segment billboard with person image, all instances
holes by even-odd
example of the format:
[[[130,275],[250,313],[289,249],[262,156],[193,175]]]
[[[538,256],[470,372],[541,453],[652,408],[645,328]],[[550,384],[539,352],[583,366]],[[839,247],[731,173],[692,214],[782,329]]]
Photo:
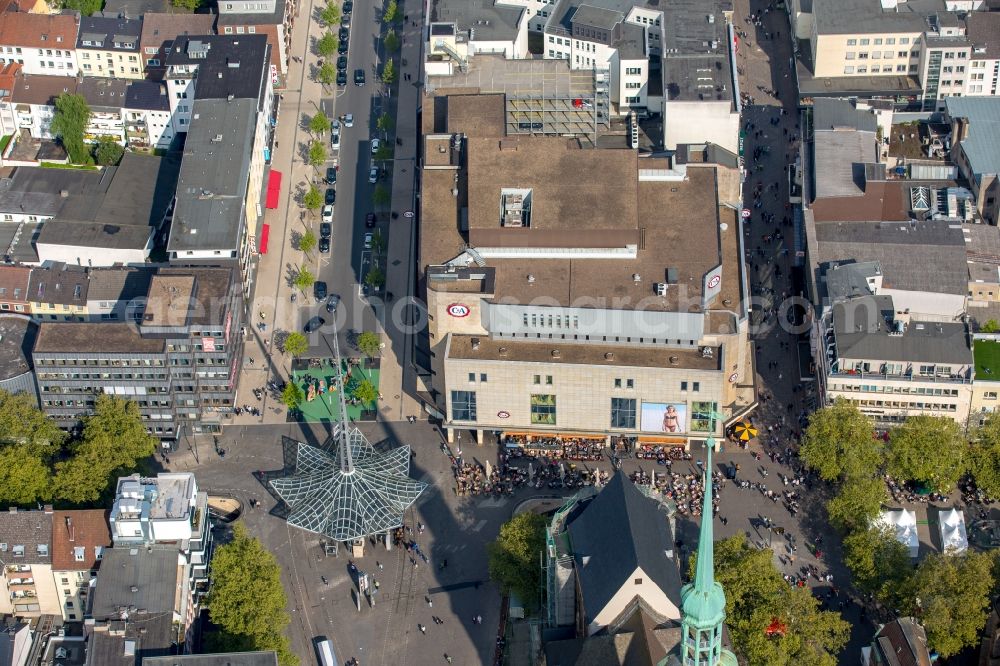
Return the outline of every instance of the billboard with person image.
[[[687,405],[683,403],[660,403],[643,401],[640,419],[640,431],[654,433],[680,433],[687,432]]]

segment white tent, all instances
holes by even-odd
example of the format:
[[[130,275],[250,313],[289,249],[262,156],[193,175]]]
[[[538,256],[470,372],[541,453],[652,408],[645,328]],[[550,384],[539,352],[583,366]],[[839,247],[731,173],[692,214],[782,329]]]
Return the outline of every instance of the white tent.
[[[895,532],[897,540],[907,547],[911,558],[917,558],[919,550],[919,538],[917,533],[916,516],[915,511],[901,510],[884,510],[877,522],[880,525],[891,527]]]
[[[968,539],[965,521],[964,514],[953,507],[952,509],[939,512],[939,528],[944,551],[962,552],[968,549]]]

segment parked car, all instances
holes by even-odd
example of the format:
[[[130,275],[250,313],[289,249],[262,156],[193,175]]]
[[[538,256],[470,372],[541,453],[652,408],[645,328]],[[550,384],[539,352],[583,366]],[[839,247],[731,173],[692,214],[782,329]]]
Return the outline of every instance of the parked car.
[[[339,87],[345,87],[347,82],[346,72],[342,71],[338,71],[336,77],[336,85]]]
[[[357,86],[362,87],[365,85],[365,73],[363,69],[360,68],[355,70],[354,75],[354,82]]]
[[[333,188],[327,188],[325,194],[324,203],[327,205],[331,205],[335,204],[336,196],[336,190]]]
[[[369,232],[364,234],[364,249],[371,249],[373,241],[373,233]]]
[[[319,240],[318,244],[319,252],[325,254],[330,252],[331,243],[330,238],[324,237]]]
[[[365,220],[365,228],[374,228],[376,224],[377,220],[375,213],[367,213]]]
[[[338,37],[340,42],[345,42],[349,40],[349,29],[345,26],[341,26]]]
[[[371,141],[371,152],[374,156],[377,153],[381,145],[379,138],[373,138]]]
[[[346,71],[348,64],[348,60],[346,56],[342,55],[337,58],[336,65],[336,69],[339,71]]]
[[[341,137],[339,128],[332,130],[331,135],[331,146],[332,150],[340,150],[340,141]]]
[[[340,301],[339,295],[335,294],[331,294],[328,298],[326,305],[326,310],[331,313],[335,311]]]
[[[353,0],[345,0],[342,6],[342,14],[350,14],[353,9]]]
[[[331,205],[325,205],[322,210],[322,215],[321,232],[324,225],[330,226],[328,225],[332,221],[334,213],[334,207]]]
[[[332,234],[331,233],[332,229],[330,224],[327,222],[323,222],[320,226],[320,238],[330,238]]]
[[[326,174],[325,179],[326,183],[331,184],[336,183],[337,177],[337,169],[334,167],[328,167],[326,170]]]
[[[309,319],[304,326],[304,330],[307,334],[317,330],[325,324],[325,319],[318,316],[316,316]]]
[[[377,182],[378,178],[378,168],[375,166],[371,166],[369,174],[369,183],[373,184]]]
[[[338,54],[343,55],[347,54],[348,50],[348,40],[340,40],[338,47]]]
[[[313,286],[314,297],[317,301],[321,301],[325,299],[327,295],[327,286],[326,282],[322,281],[316,281]]]
[[[344,115],[344,126],[348,128],[353,127],[354,123],[354,118],[352,113],[348,113]]]

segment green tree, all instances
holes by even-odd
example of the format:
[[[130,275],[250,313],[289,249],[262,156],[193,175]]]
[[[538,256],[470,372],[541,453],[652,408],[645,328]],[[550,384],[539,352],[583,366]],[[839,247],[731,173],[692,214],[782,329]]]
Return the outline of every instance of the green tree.
[[[103,8],[104,4],[103,0],[62,0],[61,7],[66,10],[78,11],[85,16],[90,16]]]
[[[323,204],[323,195],[315,185],[310,185],[310,189],[303,195],[303,204],[308,211],[314,212],[320,208]]]
[[[1000,331],[1000,326],[996,319],[989,319],[980,326],[980,332],[987,333],[995,333]]]
[[[374,205],[378,207],[385,207],[390,203],[391,197],[390,191],[383,185],[379,184],[374,189],[372,197]]]
[[[883,451],[881,443],[874,435],[874,425],[870,419],[859,411],[853,403],[840,399],[833,404],[812,414],[800,448],[800,456],[807,466],[817,471],[824,480],[831,481],[862,476],[869,476],[883,465]]]
[[[10,393],[0,390],[0,445],[22,444],[48,451],[50,456],[58,451],[66,439],[66,434],[43,412],[39,409],[33,397],[27,393]]]
[[[332,2],[330,2],[321,9],[320,16],[321,21],[328,26],[331,26],[339,24],[341,20],[341,14],[338,6]]]
[[[331,125],[330,119],[323,112],[319,112],[312,116],[309,123],[310,132],[314,134],[323,136],[330,131]]]
[[[897,594],[912,571],[912,567],[906,546],[899,541],[891,528],[884,526],[857,529],[845,536],[843,541],[844,561],[852,573],[853,582],[860,590],[873,594],[885,603],[894,606],[898,603]]]
[[[545,535],[546,521],[543,516],[527,511],[516,515],[501,526],[498,538],[487,546],[489,575],[492,580],[498,583],[505,594],[515,593],[528,609],[537,608],[539,601],[540,571],[539,566],[541,554],[545,547]]]
[[[882,506],[889,498],[883,478],[864,477],[847,480],[839,489],[837,493],[826,505],[830,521],[836,527],[845,532],[868,528],[879,514]]]
[[[369,331],[364,331],[358,335],[356,343],[360,351],[368,358],[373,358],[379,354],[381,349],[381,341],[379,337],[376,333]]]
[[[89,503],[98,501],[119,476],[124,476],[136,471],[140,462],[154,453],[158,440],[148,433],[136,403],[120,397],[105,394],[98,397],[93,414],[84,418],[82,438],[71,445],[69,458],[56,464],[55,477],[55,497],[73,503]]]
[[[315,44],[315,48],[316,52],[320,57],[327,58],[333,55],[336,51],[338,47],[338,38],[331,32],[326,32],[323,36],[318,39]]]
[[[336,79],[336,70],[333,64],[325,61],[319,68],[317,72],[316,79],[318,82],[325,86],[330,86],[334,84]]]
[[[392,116],[386,112],[382,112],[376,120],[376,128],[385,133],[391,132],[394,126],[394,122]]]
[[[393,159],[393,150],[390,146],[382,144],[376,152],[373,157],[375,161],[387,161]]]
[[[38,448],[26,443],[0,445],[0,502],[6,505],[29,505],[41,501],[48,501],[51,497],[51,487],[52,469],[48,459]]]
[[[288,334],[285,338],[283,344],[284,351],[295,357],[300,357],[308,351],[309,343],[307,337],[301,332],[295,331]]]
[[[353,397],[365,405],[368,405],[375,402],[378,397],[378,390],[370,380],[366,378],[358,382],[353,388],[352,393]]]
[[[62,93],[55,99],[55,110],[50,127],[51,133],[58,137],[69,156],[70,161],[77,164],[84,164],[89,163],[90,153],[84,139],[85,131],[89,123],[91,115],[91,110],[84,97],[73,93]]]
[[[398,20],[399,16],[397,1],[395,0],[387,0],[383,14],[383,23],[390,24]]]
[[[171,3],[174,7],[185,10],[192,13],[201,8],[204,0],[171,0]]]
[[[890,431],[888,450],[887,472],[897,480],[910,481],[927,485],[940,492],[946,493],[953,489],[964,471],[964,456],[967,446],[958,424],[952,418],[921,415],[908,417],[905,422]]]
[[[314,140],[310,142],[308,153],[308,163],[312,166],[317,168],[323,165],[326,161],[328,156],[325,144],[319,141]]]
[[[293,285],[302,291],[309,289],[315,283],[316,279],[315,277],[308,267],[303,266],[296,273],[293,280]]]
[[[387,85],[394,83],[396,79],[396,75],[394,63],[392,59],[388,59],[383,66],[381,77],[383,83]]]
[[[260,541],[251,536],[242,522],[236,522],[233,528],[232,540],[216,549],[213,557],[210,588],[207,603],[211,621],[232,637],[255,650],[277,650],[282,666],[297,664],[284,632],[291,619],[286,611],[287,600],[281,580],[280,568],[274,556],[264,548]]]
[[[317,239],[315,234],[312,230],[308,230],[300,236],[298,242],[298,249],[308,254],[317,246]]]
[[[837,654],[847,642],[850,627],[835,611],[821,611],[818,601],[807,588],[789,587],[774,565],[772,552],[751,547],[743,534],[715,543],[714,553],[716,578],[726,590],[726,620],[736,651],[751,664],[766,664],[770,666],[836,666]],[[784,627],[784,634],[768,637],[766,630],[775,621]],[[692,572],[696,565],[692,556]]]
[[[93,150],[93,156],[97,163],[102,166],[115,166],[120,162],[125,153],[125,149],[111,137],[102,135],[98,139],[94,145]]]
[[[386,248],[385,239],[380,229],[375,229],[372,236],[371,247],[372,245],[372,252],[377,256],[383,254]]]
[[[364,280],[365,284],[374,289],[377,290],[381,289],[385,282],[385,276],[382,270],[377,266],[371,266],[367,272]]]
[[[383,42],[386,52],[390,54],[396,53],[400,47],[400,40],[394,29],[389,28],[385,36]]]
[[[304,399],[304,395],[302,390],[295,382],[289,381],[285,386],[281,395],[281,402],[286,405],[289,409],[297,409]],[[287,351],[287,342],[286,349]]]
[[[967,466],[974,480],[977,487],[991,499],[1000,498],[1000,414],[992,412],[981,427],[974,429],[967,456]]]
[[[902,594],[903,598],[900,608],[904,613],[918,618],[926,630],[929,646],[944,657],[954,655],[965,647],[978,644],[979,634],[986,622],[990,606],[991,592],[994,584],[993,571],[995,553],[967,551],[960,554],[931,553],[921,561]]]

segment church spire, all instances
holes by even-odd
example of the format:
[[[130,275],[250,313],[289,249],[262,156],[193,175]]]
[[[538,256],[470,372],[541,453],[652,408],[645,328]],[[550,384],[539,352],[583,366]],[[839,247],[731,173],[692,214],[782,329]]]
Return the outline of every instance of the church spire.
[[[715,584],[714,578],[713,517],[714,519],[712,476],[712,447],[708,445],[704,484],[704,494],[697,554],[697,566],[694,584],[694,589],[699,592],[705,594],[712,592]]]

